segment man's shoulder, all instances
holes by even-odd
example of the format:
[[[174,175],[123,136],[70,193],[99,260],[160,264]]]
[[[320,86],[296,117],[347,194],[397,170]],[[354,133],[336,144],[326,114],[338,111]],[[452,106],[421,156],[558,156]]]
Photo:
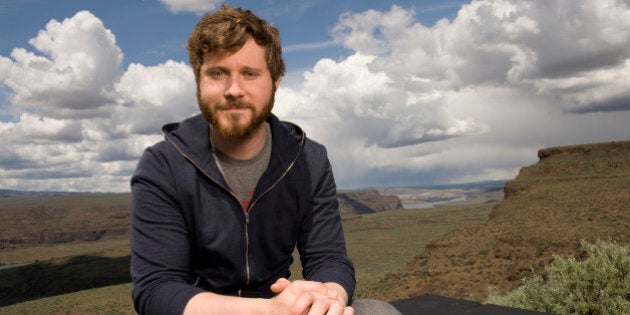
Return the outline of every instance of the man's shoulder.
[[[277,117],[271,114],[269,121],[273,129],[273,125],[281,126],[280,130],[284,131],[285,136],[293,137],[303,143],[304,146],[312,147],[312,149],[320,150],[325,149],[324,145],[309,137],[306,133],[298,124],[291,121],[285,120],[281,120]]]
[[[167,135],[170,134],[195,133],[208,128],[208,124],[202,114],[198,114],[193,116],[189,117],[178,122],[170,122],[163,125],[161,129],[163,134]]]

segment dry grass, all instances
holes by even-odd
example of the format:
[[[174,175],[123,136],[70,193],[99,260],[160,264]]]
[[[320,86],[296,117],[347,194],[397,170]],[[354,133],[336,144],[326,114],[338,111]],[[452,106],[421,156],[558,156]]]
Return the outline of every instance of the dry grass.
[[[509,291],[519,285],[521,279],[531,275],[532,269],[541,274],[552,260],[554,254],[568,257],[578,255],[580,241],[612,240],[622,244],[630,244],[630,190],[630,142],[591,145],[541,151],[544,158],[539,163],[522,169],[518,177],[506,185],[506,199],[495,208],[486,222],[456,229],[428,245],[426,251],[407,264],[398,272],[387,275],[385,279],[366,291],[370,296],[382,299],[398,299],[423,294],[430,294],[482,301],[486,298],[490,287],[495,287],[501,292]]]
[[[349,254],[355,262],[358,282],[356,296],[363,297],[363,288],[375,283],[387,273],[396,271],[415,255],[422,252],[427,243],[461,225],[483,222],[492,207],[488,203],[475,207],[463,206],[418,210],[398,210],[366,215],[346,216],[343,221],[348,247]],[[0,308],[0,314],[27,314],[54,313],[77,314],[133,314],[133,309],[130,297],[131,284],[122,284],[92,289],[32,300]],[[117,250],[114,241],[99,243],[108,249],[100,254],[104,256],[114,256],[124,253],[128,245],[124,242],[120,243],[121,247]],[[292,266],[294,276],[300,274],[299,260],[295,260],[299,262]],[[82,250],[84,245],[74,244],[75,248]],[[52,253],[42,252],[46,258]],[[64,260],[57,259],[59,264]],[[76,273],[82,273],[77,268]],[[6,273],[0,272],[0,276]]]
[[[468,203],[430,210],[404,210],[345,217],[344,222],[349,254],[355,260],[358,281],[357,296],[393,300],[423,294],[431,294],[477,300],[486,299],[490,285],[504,293],[519,285],[520,279],[531,274],[532,268],[540,272],[552,259],[553,254],[572,256],[578,253],[580,240],[594,241],[598,239],[612,240],[622,244],[630,244],[630,190],[630,142],[615,143],[541,150],[542,160],[537,164],[523,169],[517,179],[506,186],[506,199],[492,210],[493,203]],[[123,284],[24,302],[0,309],[0,313],[20,314],[35,313],[127,313],[132,310],[129,296],[130,284]],[[0,270],[0,278],[6,279],[6,270]],[[491,210],[490,219],[486,220],[486,216]],[[46,253],[46,259],[52,254]]]

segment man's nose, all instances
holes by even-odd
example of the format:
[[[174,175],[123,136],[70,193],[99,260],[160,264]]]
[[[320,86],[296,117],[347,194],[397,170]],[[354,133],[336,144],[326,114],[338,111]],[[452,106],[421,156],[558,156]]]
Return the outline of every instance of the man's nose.
[[[227,86],[225,92],[225,97],[228,98],[236,98],[240,97],[244,95],[244,92],[241,80],[236,76],[234,76],[227,80]]]

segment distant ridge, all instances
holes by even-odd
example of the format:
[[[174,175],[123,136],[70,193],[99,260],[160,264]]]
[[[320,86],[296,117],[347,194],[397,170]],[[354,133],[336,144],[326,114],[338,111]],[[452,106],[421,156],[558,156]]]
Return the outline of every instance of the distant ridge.
[[[7,196],[2,194],[0,212],[0,251],[50,244],[68,243],[78,241],[94,241],[109,237],[117,237],[125,235],[129,228],[129,212],[130,198],[129,194],[54,192],[23,192],[9,191]]]
[[[542,273],[554,254],[565,256],[580,257],[579,241],[583,239],[591,242],[600,239],[614,241],[621,244],[630,244],[630,141],[609,142],[547,148],[538,151],[539,160],[536,164],[522,168],[515,180],[507,182],[504,189],[505,199],[494,208],[486,222],[482,224],[464,226],[429,244],[424,252],[416,257],[398,272],[391,274],[368,290],[365,294],[379,299],[394,300],[427,294],[482,301],[487,297],[490,286],[504,292],[519,286],[521,279],[530,275],[532,270]]]
[[[78,192],[30,191],[20,191],[1,189],[0,194],[0,251],[54,244],[66,243],[78,241],[95,241],[110,237],[127,237],[130,226],[129,218],[131,199],[130,193],[100,193]],[[339,191],[338,196],[340,213],[353,215],[400,209],[402,205],[398,197],[381,195],[375,190],[359,190],[355,191]]]
[[[80,194],[76,192],[72,192],[50,191],[26,191],[16,190],[0,189],[0,198],[2,197],[25,196],[48,196],[59,195],[78,194]]]
[[[345,191],[339,191],[338,194],[339,210],[342,215],[355,214],[366,214],[384,211],[402,209],[402,202],[398,197],[389,195],[382,195],[377,190],[369,189],[367,190]]]
[[[503,187],[510,179],[503,179],[501,180],[492,180],[475,182],[465,183],[444,184],[428,185],[414,186],[410,186],[410,188],[435,189],[470,189],[474,188],[483,190],[488,189],[492,190],[498,187]]]

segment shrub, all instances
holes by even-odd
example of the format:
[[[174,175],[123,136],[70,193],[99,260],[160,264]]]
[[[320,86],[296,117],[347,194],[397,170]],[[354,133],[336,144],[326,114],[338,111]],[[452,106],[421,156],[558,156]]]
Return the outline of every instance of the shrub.
[[[582,241],[581,246],[587,255],[586,260],[578,261],[573,258],[564,258],[554,255],[554,261],[545,268],[547,272],[545,278],[536,274],[531,278],[523,280],[522,286],[504,295],[494,293],[489,296],[486,303],[534,310],[559,314],[630,314],[630,248],[618,245],[610,242],[598,241],[594,244]]]

